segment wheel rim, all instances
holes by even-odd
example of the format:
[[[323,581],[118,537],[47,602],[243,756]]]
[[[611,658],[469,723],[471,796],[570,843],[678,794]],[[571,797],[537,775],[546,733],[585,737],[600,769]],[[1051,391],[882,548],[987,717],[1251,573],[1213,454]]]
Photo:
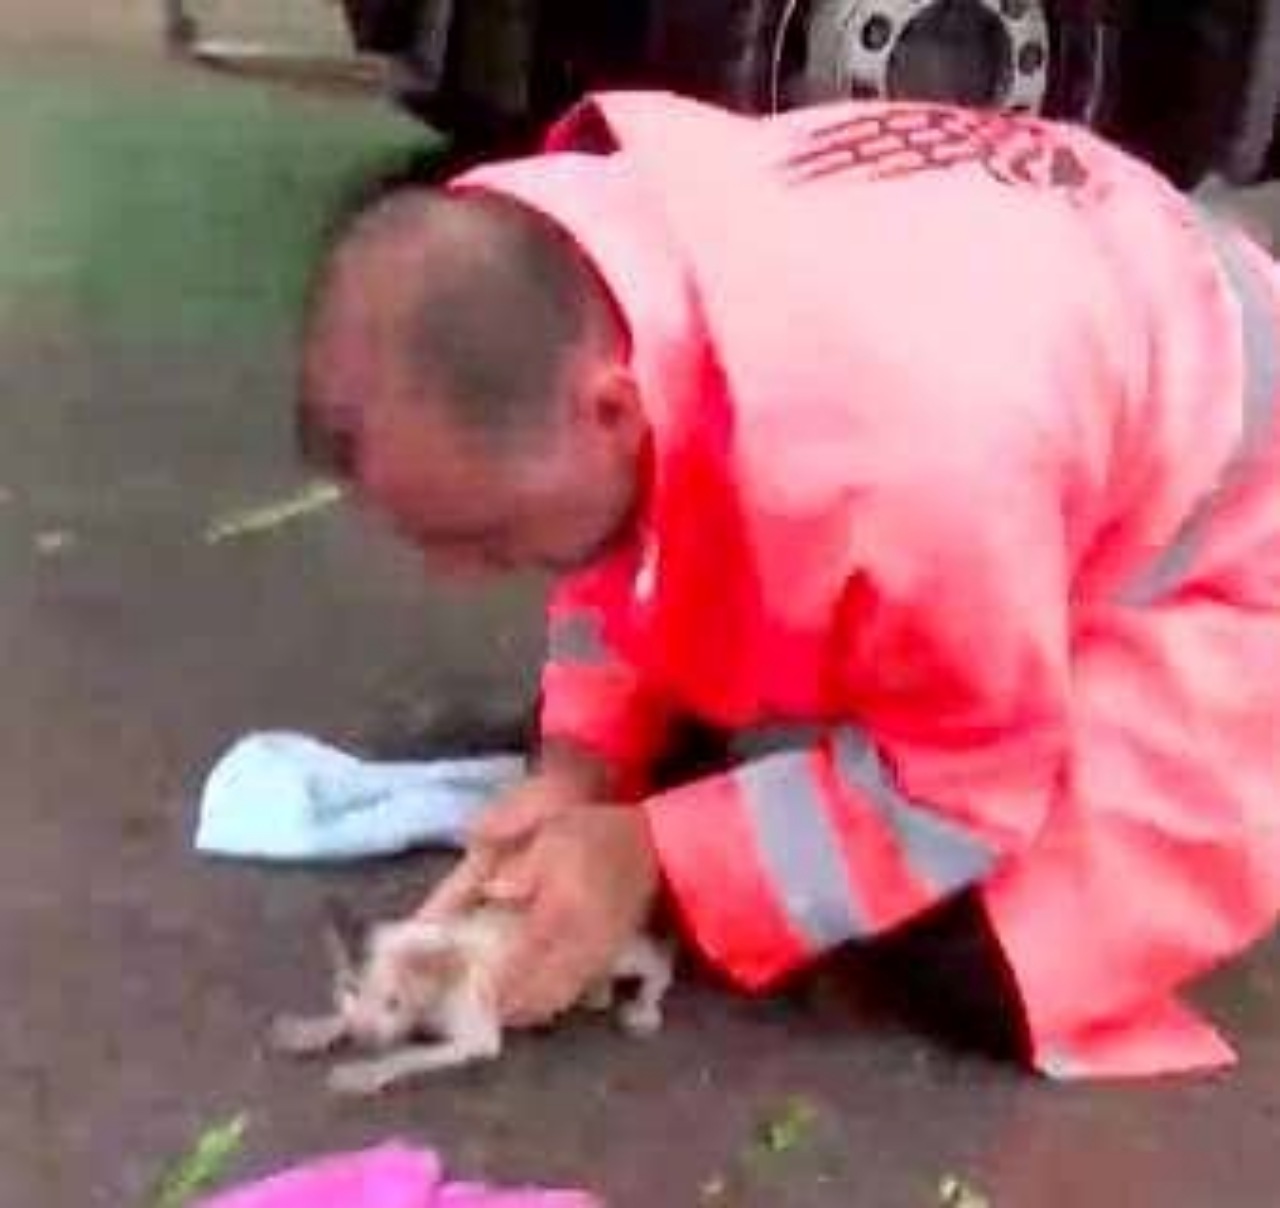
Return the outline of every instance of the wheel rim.
[[[1035,113],[1043,111],[1048,94],[1051,52],[1049,26],[1043,0],[814,0],[806,9],[796,0],[788,0],[778,27],[772,58],[770,105],[776,110],[795,104],[849,97],[907,97],[942,100]],[[803,39],[805,60],[799,79],[786,80],[783,68],[786,47]]]

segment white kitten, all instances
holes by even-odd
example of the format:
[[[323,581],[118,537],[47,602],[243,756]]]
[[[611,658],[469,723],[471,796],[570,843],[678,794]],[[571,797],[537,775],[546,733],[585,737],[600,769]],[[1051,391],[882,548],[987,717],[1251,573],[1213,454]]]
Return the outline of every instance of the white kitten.
[[[502,1025],[495,1000],[495,976],[517,933],[519,913],[487,905],[447,922],[409,918],[372,927],[362,961],[353,958],[350,934],[344,936],[341,918],[334,914],[324,932],[334,973],[334,1012],[318,1018],[281,1017],[274,1022],[270,1037],[276,1049],[298,1055],[327,1052],[346,1040],[379,1055],[336,1065],[329,1076],[330,1089],[349,1094],[374,1094],[407,1077],[498,1057],[502,1048]],[[619,958],[609,979],[592,989],[583,1004],[595,1010],[612,1010],[614,983],[630,979],[639,983],[635,997],[617,1010],[620,1023],[631,1035],[648,1036],[662,1028],[662,1003],[673,977],[673,954],[646,935],[637,935]],[[424,1034],[435,1038],[431,1044],[412,1043]]]

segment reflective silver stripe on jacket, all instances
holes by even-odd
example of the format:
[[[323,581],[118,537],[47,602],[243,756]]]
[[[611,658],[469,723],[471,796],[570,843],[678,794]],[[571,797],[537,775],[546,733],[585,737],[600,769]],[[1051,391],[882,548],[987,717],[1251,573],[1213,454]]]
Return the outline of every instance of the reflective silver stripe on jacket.
[[[1056,1081],[1077,1081],[1089,1077],[1089,1072],[1086,1066],[1072,1058],[1067,1050],[1060,1048],[1050,1048],[1038,1055],[1034,1063],[1035,1068],[1049,1079]]]
[[[812,757],[806,750],[772,754],[743,765],[733,773],[766,874],[793,927],[814,951],[825,951],[868,933],[869,919],[864,903],[858,899],[845,864],[840,839],[814,778]]]
[[[612,661],[609,647],[604,632],[603,618],[597,612],[586,610],[576,610],[556,615],[550,619],[548,630],[548,661],[555,664],[584,667],[605,666]]]
[[[763,864],[793,926],[815,950],[827,949],[851,939],[867,937],[874,929],[873,917],[850,878],[837,829],[825,803],[810,749],[778,751],[741,766],[733,773]],[[966,829],[906,797],[892,779],[874,746],[855,728],[844,725],[830,732],[834,771],[843,788],[874,811],[894,839],[910,872],[938,898],[985,878],[998,854]],[[740,738],[738,748],[768,746],[768,738],[756,733]]]
[[[1202,223],[1215,249],[1226,280],[1240,309],[1244,374],[1242,431],[1235,451],[1220,476],[1217,487],[1203,498],[1156,561],[1121,595],[1124,603],[1140,606],[1152,604],[1176,591],[1186,580],[1203,545],[1204,533],[1213,520],[1219,498],[1240,479],[1271,433],[1280,381],[1280,350],[1277,346],[1277,315],[1270,286],[1247,258],[1235,234],[1209,213],[1202,213]]]
[[[836,773],[848,788],[859,792],[871,804],[896,841],[913,876],[940,897],[963,888],[987,876],[999,854],[964,827],[943,817],[937,810],[910,800],[893,781],[878,752],[862,733],[848,726],[840,728],[834,739]]]

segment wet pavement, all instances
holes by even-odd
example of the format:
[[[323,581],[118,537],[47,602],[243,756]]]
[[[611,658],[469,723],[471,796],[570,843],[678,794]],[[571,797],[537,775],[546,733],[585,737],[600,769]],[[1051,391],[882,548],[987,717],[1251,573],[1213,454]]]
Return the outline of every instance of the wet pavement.
[[[311,1005],[324,990],[315,932],[320,897],[335,890],[371,913],[409,903],[434,868],[423,859],[326,874],[204,862],[191,855],[192,798],[211,759],[243,730],[288,725],[354,744],[389,738],[440,710],[505,715],[529,685],[539,645],[535,589],[475,597],[429,585],[411,559],[349,513],[335,509],[253,537],[209,545],[207,527],[221,515],[296,492],[287,421],[289,318],[314,219],[350,165],[411,133],[375,109],[304,100],[165,70],[129,71],[65,61],[0,75],[0,490],[0,796],[6,828],[0,851],[0,1204],[14,1208],[141,1208],[156,1172],[208,1124],[245,1111],[250,1122],[237,1178],[313,1153],[400,1136],[440,1146],[459,1173],[589,1185],[619,1208],[658,1204],[933,1208],[944,1176],[959,1176],[999,1208],[1075,1208],[1133,1203],[1171,1208],[1271,1208],[1280,1182],[1280,950],[1265,949],[1210,988],[1214,1015],[1242,1040],[1243,1067],[1228,1077],[1138,1087],[1061,1089],[947,1050],[870,1004],[857,987],[833,978],[771,1002],[741,1002],[700,981],[677,992],[666,1033],[647,1045],[627,1041],[595,1021],[518,1041],[501,1062],[358,1105],[326,1097],[318,1069],[285,1064],[261,1052],[262,1023],[277,1008]]]

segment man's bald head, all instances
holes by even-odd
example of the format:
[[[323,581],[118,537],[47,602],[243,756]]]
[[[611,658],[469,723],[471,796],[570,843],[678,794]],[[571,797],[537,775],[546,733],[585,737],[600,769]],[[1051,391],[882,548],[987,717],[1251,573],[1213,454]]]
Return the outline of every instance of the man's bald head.
[[[603,281],[573,240],[549,219],[503,196],[477,190],[441,191],[410,180],[374,192],[340,220],[313,282],[306,318],[298,414],[300,439],[308,459],[354,483],[360,494],[422,548],[490,566],[562,566],[580,563],[617,538],[636,502],[647,426],[630,366],[626,328]]]
[[[312,287],[305,339],[302,407],[320,420],[334,403],[342,410],[377,404],[377,399],[344,397],[340,384],[326,378],[348,343],[397,359],[407,381],[420,385],[422,398],[442,407],[459,426],[482,437],[526,436],[548,425],[574,355],[618,346],[622,330],[607,292],[588,260],[565,233],[544,217],[503,196],[476,191],[453,193],[411,183],[397,185],[361,205],[339,225]]]

